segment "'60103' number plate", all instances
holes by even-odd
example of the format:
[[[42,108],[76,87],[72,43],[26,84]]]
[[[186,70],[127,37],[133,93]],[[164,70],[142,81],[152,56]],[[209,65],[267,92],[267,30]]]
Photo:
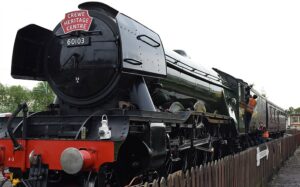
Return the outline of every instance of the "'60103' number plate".
[[[71,37],[73,38],[68,38],[65,40],[67,47],[85,46],[90,44],[90,37]]]

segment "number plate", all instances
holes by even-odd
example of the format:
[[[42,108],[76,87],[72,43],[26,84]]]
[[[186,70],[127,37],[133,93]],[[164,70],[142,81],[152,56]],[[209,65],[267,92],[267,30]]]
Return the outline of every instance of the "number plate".
[[[73,38],[68,38],[65,40],[67,47],[85,46],[90,44],[90,37],[71,37]]]

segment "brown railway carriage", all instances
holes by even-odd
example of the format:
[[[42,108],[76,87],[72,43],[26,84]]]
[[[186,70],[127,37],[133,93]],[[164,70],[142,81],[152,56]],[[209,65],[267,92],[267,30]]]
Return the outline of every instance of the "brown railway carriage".
[[[253,90],[251,94],[252,95],[254,94],[258,96],[257,100],[257,104],[254,110],[252,118],[250,125],[250,129],[252,132],[258,129],[262,126],[267,128],[271,135],[275,134],[277,135],[278,133],[281,134],[285,131],[287,121],[287,117],[284,110],[276,105],[270,101],[265,97],[257,92],[257,91]]]

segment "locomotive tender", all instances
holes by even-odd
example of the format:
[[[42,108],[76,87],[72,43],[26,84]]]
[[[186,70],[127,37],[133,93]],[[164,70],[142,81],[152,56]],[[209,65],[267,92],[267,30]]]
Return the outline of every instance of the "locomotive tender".
[[[284,133],[286,116],[283,110],[249,87],[247,83],[217,69],[207,70],[197,64],[193,64],[183,51],[165,51],[159,35],[143,25],[110,7],[101,3],[90,2],[79,5],[80,10],[68,13],[53,31],[34,25],[29,25],[19,30],[16,37],[13,54],[11,74],[14,78],[47,81],[57,96],[53,104],[49,105],[49,110],[29,114],[26,103],[21,104],[8,120],[0,139],[0,162],[4,176],[9,176],[16,185],[41,187],[47,186],[121,186],[128,184],[132,178],[139,176],[139,180],[152,180],[157,177],[164,176],[178,169],[185,169],[227,155],[256,144],[257,129],[260,124],[266,126],[274,137]],[[258,95],[257,103],[248,133],[245,130],[243,115],[249,93]],[[19,112],[23,113],[22,121],[14,123]]]

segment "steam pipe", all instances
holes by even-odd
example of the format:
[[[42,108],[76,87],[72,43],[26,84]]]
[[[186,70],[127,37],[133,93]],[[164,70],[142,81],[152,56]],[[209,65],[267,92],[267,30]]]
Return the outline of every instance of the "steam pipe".
[[[26,103],[23,103],[18,106],[18,107],[13,113],[11,117],[9,117],[7,124],[7,130],[10,137],[13,143],[14,149],[14,151],[17,151],[22,149],[22,145],[18,142],[13,133],[12,124],[13,120],[18,114],[22,109],[24,112],[24,114],[26,110],[27,112],[27,108],[28,108]]]

